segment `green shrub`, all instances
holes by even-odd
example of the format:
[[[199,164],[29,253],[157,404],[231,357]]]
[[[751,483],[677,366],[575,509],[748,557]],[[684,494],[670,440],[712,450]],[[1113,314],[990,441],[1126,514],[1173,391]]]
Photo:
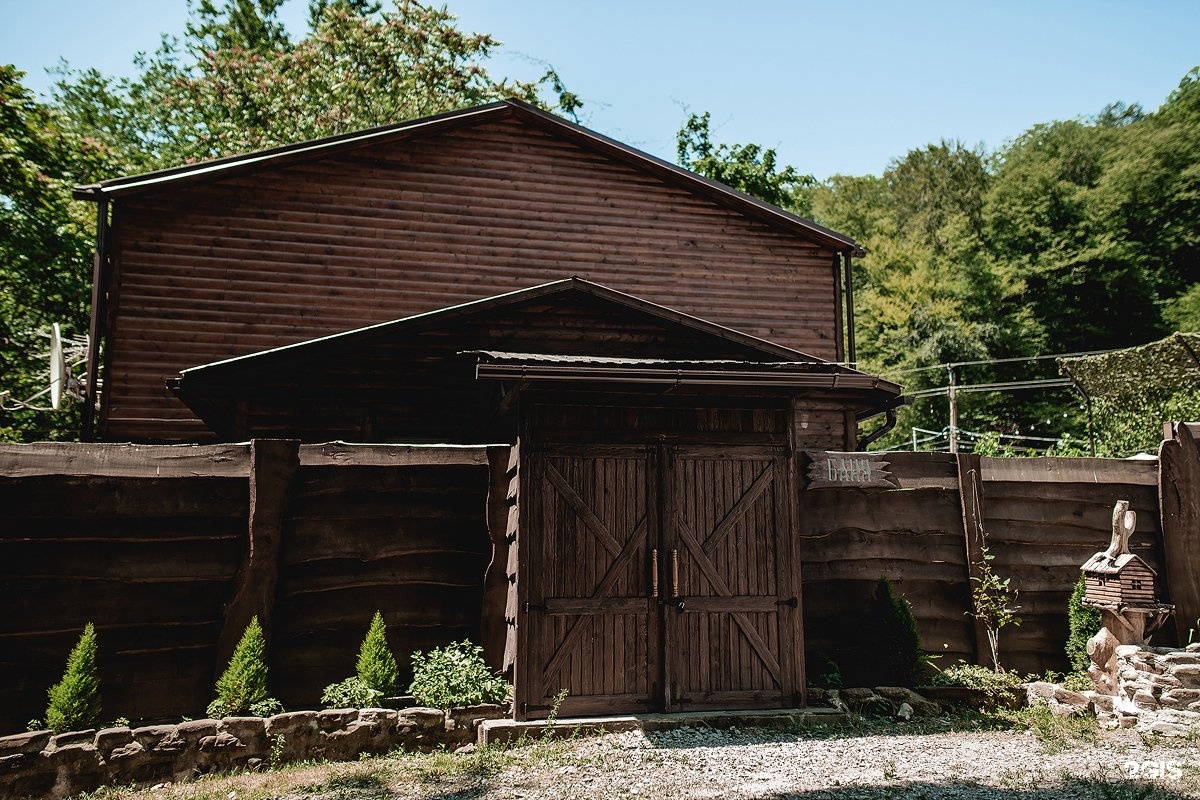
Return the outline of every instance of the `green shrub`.
[[[1065,649],[1072,668],[1076,671],[1086,671],[1091,664],[1087,651],[1087,641],[1099,631],[1102,625],[1102,612],[1098,609],[1090,608],[1083,605],[1085,593],[1085,578],[1081,572],[1069,599],[1068,608],[1069,634]]]
[[[413,680],[408,691],[419,704],[436,708],[448,708],[486,703],[500,703],[507,697],[510,687],[503,679],[492,675],[482,658],[482,648],[466,640],[440,648],[434,648],[427,654],[417,651],[412,654]]]
[[[218,719],[227,716],[250,713],[259,716],[268,716],[283,709],[281,704],[269,695],[265,657],[265,639],[256,615],[251,620],[233,654],[228,666],[216,683],[215,689],[216,697],[206,711],[209,718]]]
[[[99,719],[101,710],[101,700],[96,666],[97,644],[93,623],[88,622],[78,642],[69,655],[62,680],[48,690],[49,703],[46,713],[46,727],[55,733],[92,728]]]
[[[327,708],[373,708],[378,706],[383,697],[383,693],[369,686],[356,676],[325,687],[321,699],[322,704]]]
[[[868,610],[863,629],[866,660],[871,679],[867,685],[887,685],[912,686],[915,680],[921,656],[920,641],[911,607],[907,600],[894,594],[887,578],[881,577],[868,604]]]
[[[398,666],[386,640],[386,628],[380,612],[376,611],[368,631],[361,645],[357,665],[357,678],[363,684],[383,696],[391,696],[396,693],[399,681]]]
[[[1012,689],[1022,684],[1024,680],[1017,672],[996,672],[990,668],[960,661],[937,674],[931,681],[932,685],[949,686],[958,686],[989,691]]]

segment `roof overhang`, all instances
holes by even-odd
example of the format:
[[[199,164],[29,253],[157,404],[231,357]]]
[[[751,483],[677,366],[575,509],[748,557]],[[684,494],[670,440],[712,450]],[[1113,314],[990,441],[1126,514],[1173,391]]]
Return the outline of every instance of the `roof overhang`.
[[[477,379],[511,379],[537,381],[596,382],[626,384],[690,385],[792,389],[865,390],[895,397],[900,395],[901,387],[882,378],[822,361],[774,362],[753,362],[718,360],[680,361],[569,356],[474,351],[465,354],[477,357],[476,374]]]

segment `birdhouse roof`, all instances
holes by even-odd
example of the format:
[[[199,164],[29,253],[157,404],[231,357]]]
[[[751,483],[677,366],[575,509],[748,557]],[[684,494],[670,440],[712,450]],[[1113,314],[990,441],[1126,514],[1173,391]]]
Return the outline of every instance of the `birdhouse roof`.
[[[1136,561],[1146,568],[1152,575],[1157,574],[1146,561],[1136,554],[1128,553],[1122,554],[1114,558],[1110,557],[1104,552],[1097,552],[1080,568],[1085,573],[1108,574],[1116,574],[1120,572],[1130,564]]]

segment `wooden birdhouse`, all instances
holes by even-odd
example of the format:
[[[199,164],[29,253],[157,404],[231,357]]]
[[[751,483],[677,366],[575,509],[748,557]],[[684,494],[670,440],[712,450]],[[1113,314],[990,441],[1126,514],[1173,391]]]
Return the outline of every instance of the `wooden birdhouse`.
[[[1085,605],[1115,611],[1128,606],[1155,606],[1154,585],[1155,571],[1139,556],[1129,552],[1129,539],[1135,529],[1136,513],[1128,510],[1128,501],[1117,502],[1113,517],[1113,533],[1109,548],[1105,551],[1096,553],[1081,567],[1085,580]]]

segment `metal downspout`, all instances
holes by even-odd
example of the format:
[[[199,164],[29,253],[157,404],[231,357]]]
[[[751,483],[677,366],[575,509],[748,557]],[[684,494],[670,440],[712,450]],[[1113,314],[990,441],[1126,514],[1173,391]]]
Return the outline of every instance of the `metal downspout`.
[[[97,196],[96,249],[93,268],[93,281],[91,301],[91,314],[88,339],[88,352],[84,406],[82,410],[81,440],[85,442],[95,441],[95,417],[98,392],[98,377],[103,318],[106,313],[105,303],[106,291],[104,284],[105,268],[107,262],[108,216],[108,198]]]

